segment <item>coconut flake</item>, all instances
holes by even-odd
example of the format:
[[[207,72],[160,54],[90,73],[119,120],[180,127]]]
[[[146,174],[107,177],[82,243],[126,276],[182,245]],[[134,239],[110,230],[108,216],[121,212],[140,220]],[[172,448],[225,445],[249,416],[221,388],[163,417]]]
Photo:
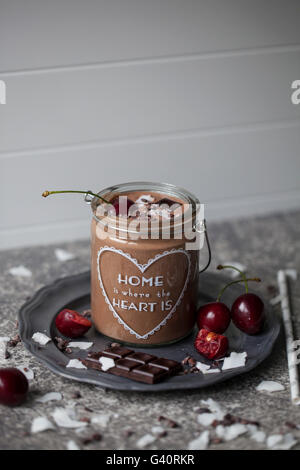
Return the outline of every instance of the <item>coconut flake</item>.
[[[255,425],[249,424],[247,427],[250,435],[250,439],[251,439],[258,443],[264,443],[266,439],[266,433],[263,431],[257,429],[259,428]]]
[[[209,431],[207,430],[205,431],[204,431],[195,439],[191,441],[188,445],[188,450],[203,450],[207,449],[209,442]]]
[[[137,441],[136,446],[141,449],[153,443],[156,439],[156,437],[150,434],[146,434],[143,436]]]
[[[67,450],[73,451],[80,450],[81,450],[77,444],[74,440],[69,440],[67,443]]]
[[[62,262],[64,262],[75,258],[75,255],[65,250],[61,249],[55,249],[55,255],[58,260]]]
[[[210,369],[202,373],[205,373],[203,374],[218,373],[222,371],[218,368],[210,368]]]
[[[101,426],[102,427],[106,427],[108,424],[111,418],[111,415],[109,414],[96,414],[92,416],[91,421],[92,424]]]
[[[226,413],[226,411],[222,409],[218,403],[214,400],[210,398],[206,400],[201,400],[201,403],[209,409],[216,417],[216,419],[221,420],[223,419]]]
[[[33,334],[32,339],[39,344],[43,346],[47,344],[47,343],[51,341],[51,338],[50,338],[46,335],[45,334],[40,332],[37,332]]]
[[[72,348],[76,348],[84,350],[86,350],[93,346],[94,343],[92,342],[70,342],[68,345],[68,347]]]
[[[73,419],[74,415],[73,410],[66,408],[56,408],[52,414],[52,416],[57,425],[61,427],[68,428],[78,428],[86,426],[88,424],[85,422],[79,421],[75,419]]]
[[[26,366],[17,366],[17,369],[21,371],[25,376],[27,379],[28,380],[33,380],[34,378],[34,374],[33,370],[29,368]]]
[[[197,361],[195,367],[203,373],[206,373],[211,367],[211,366],[201,362]]]
[[[141,195],[135,202],[135,204],[141,204],[152,203],[154,201],[154,197],[153,197],[150,195]]]
[[[279,295],[276,296],[271,299],[269,300],[271,301],[269,301],[272,306],[274,306],[278,304],[283,300],[283,296],[279,294]]]
[[[291,433],[288,433],[283,435],[279,434],[271,435],[267,438],[267,446],[269,449],[280,450],[288,450],[295,446],[298,442]]]
[[[34,419],[31,426],[31,433],[36,434],[34,433],[42,432],[47,430],[51,430],[55,429],[54,425],[50,422],[48,418],[44,416],[39,416]]]
[[[247,432],[248,430],[247,426],[243,424],[237,423],[236,423],[229,426],[218,425],[216,429],[216,433],[218,437],[225,440],[226,441],[230,441]]]
[[[238,269],[244,273],[246,272],[247,267],[239,262],[230,261],[228,262],[221,263],[225,266],[229,265],[234,267]],[[234,279],[240,276],[240,273],[237,271],[233,269],[228,269],[230,268],[226,269],[226,273],[228,271],[229,276]]]
[[[247,356],[247,352],[238,353],[236,352],[231,352],[230,356],[229,357],[225,357],[223,364],[222,371],[226,370],[245,366],[245,364]]]
[[[36,401],[40,403],[45,403],[53,401],[58,401],[62,399],[62,397],[61,393],[57,392],[49,392],[42,396],[37,398]]]
[[[201,400],[201,403],[210,410],[210,412],[202,413],[198,415],[197,419],[199,424],[203,426],[209,426],[216,420],[222,420],[224,417],[226,413],[225,411],[221,409],[220,405],[215,401],[211,399],[207,399],[209,400]]]
[[[257,391],[262,391],[273,392],[285,390],[285,387],[281,384],[279,382],[271,381],[262,381],[256,388]]]
[[[161,426],[153,426],[151,429],[151,433],[155,435],[159,435],[164,433],[165,431],[165,429]]]
[[[102,370],[105,371],[109,370],[109,369],[114,367],[115,365],[114,359],[105,357],[100,357],[99,361],[102,367]]]
[[[18,277],[26,277],[28,278],[32,276],[32,272],[29,269],[22,265],[18,265],[20,266],[10,268],[9,271],[11,275]]]
[[[83,369],[87,369],[87,368],[80,360],[76,359],[71,359],[66,366],[66,368],[70,368]]]

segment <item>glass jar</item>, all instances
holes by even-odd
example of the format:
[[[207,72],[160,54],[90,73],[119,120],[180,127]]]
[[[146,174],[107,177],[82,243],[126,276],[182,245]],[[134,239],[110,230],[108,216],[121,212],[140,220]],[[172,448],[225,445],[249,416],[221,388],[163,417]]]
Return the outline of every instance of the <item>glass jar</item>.
[[[137,224],[138,217],[112,217],[102,200],[96,197],[91,200],[92,215],[91,234],[91,307],[93,322],[98,331],[113,340],[140,347],[145,346],[162,345],[177,341],[189,334],[194,327],[197,303],[197,295],[199,280],[199,243],[195,247],[197,217],[200,205],[198,199],[187,191],[169,184],[142,182],[135,182],[113,186],[101,191],[97,194],[109,201],[123,195],[136,199],[145,196],[149,204],[150,199],[159,200],[171,200],[185,208],[166,220],[156,220],[153,225],[149,214],[146,218],[146,224]]]

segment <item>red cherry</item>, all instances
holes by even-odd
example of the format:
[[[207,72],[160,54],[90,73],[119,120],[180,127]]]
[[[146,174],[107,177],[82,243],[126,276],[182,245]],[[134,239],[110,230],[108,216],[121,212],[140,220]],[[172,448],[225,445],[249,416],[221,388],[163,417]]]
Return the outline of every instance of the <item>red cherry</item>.
[[[224,333],[228,327],[231,319],[230,309],[222,302],[212,302],[200,307],[197,317],[197,322],[199,329],[203,328],[210,331],[220,334]]]
[[[76,338],[81,336],[85,334],[89,330],[92,325],[91,321],[85,317],[84,317],[77,312],[69,309],[63,309],[57,316],[55,320],[56,326],[60,333],[61,333],[65,336],[72,338]]]
[[[17,406],[21,404],[25,401],[29,387],[27,378],[25,376],[21,371],[15,368],[0,368],[0,403],[4,405],[11,406]]]
[[[226,353],[228,349],[229,345],[227,337],[225,336],[210,332],[204,329],[200,329],[195,340],[194,345],[197,351],[205,357],[209,359],[215,359],[223,357]]]
[[[121,215],[122,216],[128,216],[128,212],[130,208],[134,203],[133,201],[128,198],[127,197],[125,203],[120,200],[118,196],[114,198],[110,201],[110,202],[114,208],[115,212],[116,217],[117,216]],[[123,206],[124,204],[124,208]]]
[[[260,332],[263,326],[265,318],[264,309],[264,304],[260,297],[252,293],[247,293],[238,297],[233,304],[231,310],[232,319],[234,324],[241,330],[246,333],[250,335],[256,334]]]

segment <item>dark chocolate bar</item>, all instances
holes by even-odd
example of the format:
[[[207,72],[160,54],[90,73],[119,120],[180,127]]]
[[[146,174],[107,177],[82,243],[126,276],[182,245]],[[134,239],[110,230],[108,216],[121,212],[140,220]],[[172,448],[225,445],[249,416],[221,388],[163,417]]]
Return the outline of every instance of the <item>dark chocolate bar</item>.
[[[99,359],[102,357],[110,358],[114,360],[115,366],[105,371],[111,374],[124,377],[133,380],[149,384],[154,384],[176,374],[182,370],[182,367],[180,363],[176,361],[164,358],[160,358],[156,356],[142,352],[137,352],[133,350],[119,346],[111,347],[99,352],[91,352],[86,359],[82,359],[81,362],[88,368],[102,371],[102,367]]]

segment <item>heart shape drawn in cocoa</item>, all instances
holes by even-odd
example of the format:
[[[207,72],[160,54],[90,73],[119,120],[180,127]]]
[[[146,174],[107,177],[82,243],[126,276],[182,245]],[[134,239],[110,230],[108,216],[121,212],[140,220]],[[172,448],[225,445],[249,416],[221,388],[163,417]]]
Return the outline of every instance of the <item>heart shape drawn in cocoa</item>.
[[[104,246],[98,251],[97,262],[98,278],[105,300],[113,314],[113,315],[122,326],[138,339],[146,339],[160,329],[172,317],[183,297],[188,284],[191,268],[191,263],[190,254],[186,251],[182,249],[174,249],[157,254],[154,258],[148,260],[147,264],[141,264],[129,254],[117,249],[113,247]],[[100,266],[100,261],[101,255],[106,252],[112,252],[121,256],[130,261],[138,269],[140,273],[144,274],[148,268],[149,268],[155,263],[165,257],[179,253],[185,255],[187,260],[187,273],[182,288],[179,293],[176,301],[173,306],[159,322],[150,330],[142,334],[139,333],[132,328],[117,312],[110,301],[109,296],[104,286]]]

